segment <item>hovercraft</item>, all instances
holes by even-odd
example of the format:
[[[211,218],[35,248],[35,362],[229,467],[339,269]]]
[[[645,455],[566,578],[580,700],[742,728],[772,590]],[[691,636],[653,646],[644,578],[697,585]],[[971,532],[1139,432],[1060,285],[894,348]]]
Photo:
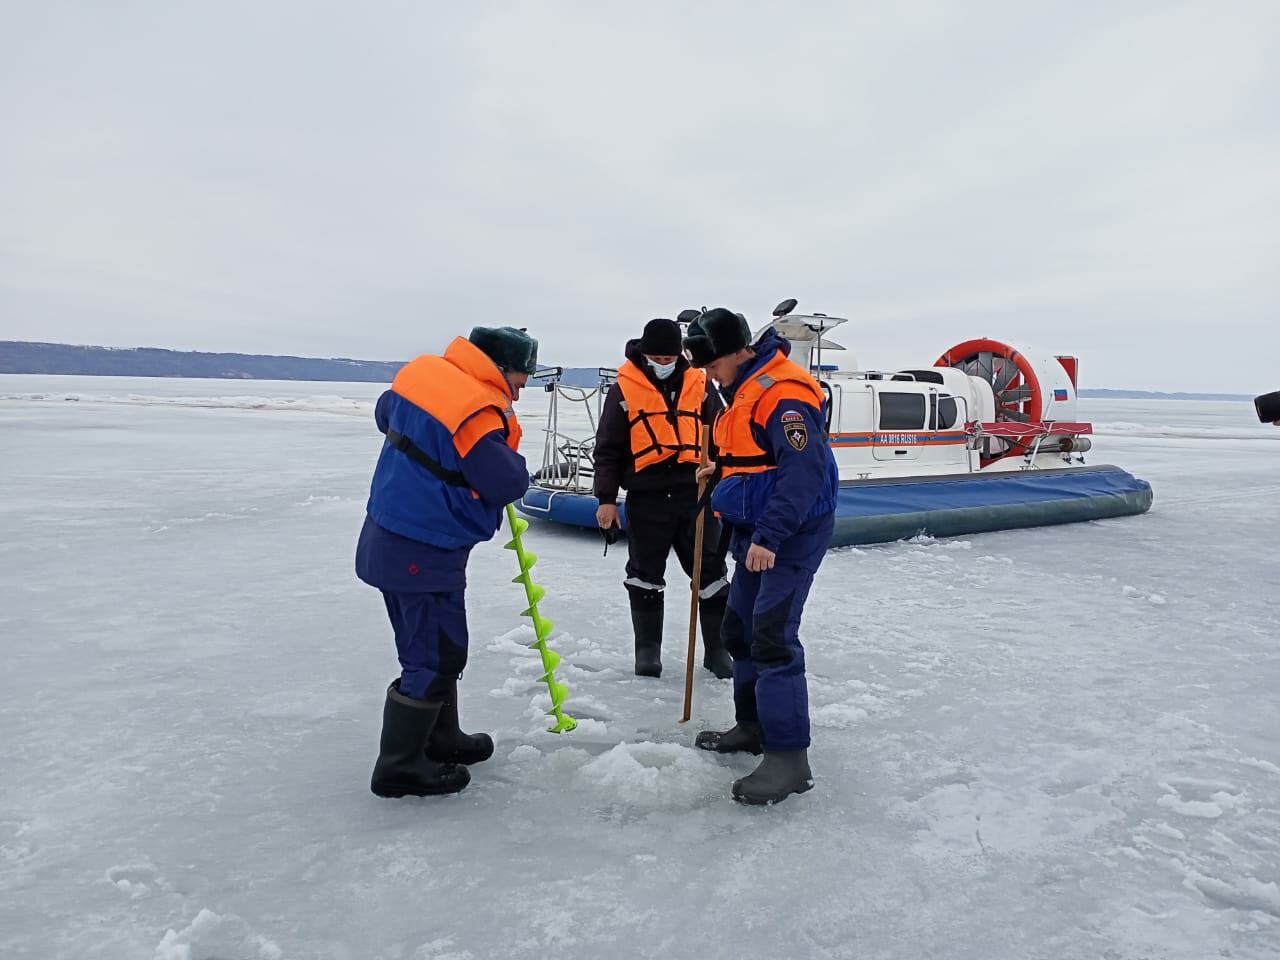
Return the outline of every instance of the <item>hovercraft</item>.
[[[824,336],[847,319],[819,314],[793,314],[797,301],[788,299],[775,308],[770,326],[792,344],[791,359],[812,371],[826,397],[826,431],[840,472],[833,547],[888,542],[923,535],[945,537],[1136,515],[1146,512],[1152,504],[1151,485],[1117,466],[1086,464],[1092,425],[1076,418],[1078,359],[1071,356],[1039,357],[994,339],[971,339],[945,350],[932,366],[888,372],[843,370],[824,362],[824,353],[846,349]],[[593,436],[575,440],[560,431],[560,401],[584,404],[593,429],[603,397],[616,378],[616,370],[600,367],[594,388],[562,385],[559,367],[537,373],[552,396],[542,465],[517,508],[528,517],[593,529],[598,503],[591,490]],[[625,496],[619,496],[620,515],[625,529]],[[696,319],[697,311],[684,311],[681,320]]]

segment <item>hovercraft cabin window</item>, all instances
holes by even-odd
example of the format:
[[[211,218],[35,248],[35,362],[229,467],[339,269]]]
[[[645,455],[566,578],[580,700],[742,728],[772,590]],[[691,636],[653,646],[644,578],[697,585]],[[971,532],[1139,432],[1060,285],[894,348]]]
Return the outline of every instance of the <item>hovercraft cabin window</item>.
[[[926,399],[923,394],[909,393],[883,392],[879,394],[880,405],[879,428],[882,431],[921,430],[925,428],[926,418]]]
[[[937,398],[937,421],[934,429],[947,430],[955,426],[959,418],[958,404],[956,398],[944,395]]]

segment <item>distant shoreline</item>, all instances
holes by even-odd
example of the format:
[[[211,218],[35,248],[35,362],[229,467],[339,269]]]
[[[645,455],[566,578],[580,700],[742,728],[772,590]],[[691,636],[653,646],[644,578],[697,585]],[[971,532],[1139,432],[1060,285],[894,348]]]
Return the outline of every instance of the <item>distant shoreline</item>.
[[[23,341],[0,341],[0,374],[66,376],[101,376],[178,379],[275,380],[305,382],[362,382],[389,383],[404,361],[382,361],[169,350],[160,348],[115,348]],[[1079,390],[1082,399],[1151,399],[1221,401],[1249,401],[1250,394],[1174,392],[1096,388]],[[593,386],[598,382],[597,367],[563,368],[562,383],[578,386]]]

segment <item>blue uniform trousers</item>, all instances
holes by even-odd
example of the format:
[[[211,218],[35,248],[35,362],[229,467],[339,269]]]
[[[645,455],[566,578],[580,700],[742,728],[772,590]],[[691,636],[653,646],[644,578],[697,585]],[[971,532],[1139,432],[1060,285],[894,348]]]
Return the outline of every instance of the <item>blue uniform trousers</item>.
[[[825,553],[832,521],[829,515],[814,524],[816,535],[794,540],[790,547],[808,540],[803,556],[795,556],[792,550],[779,550],[773,569],[758,573],[749,572],[745,565],[745,542],[732,578],[722,636],[733,663],[735,720],[760,723],[764,747],[781,751],[807,749],[810,744],[810,726],[804,653],[798,634],[803,610],[815,573]]]
[[[447,549],[394,534],[367,517],[358,541],[355,562],[357,577],[380,590],[394,631],[401,671],[400,692],[414,699],[436,699],[452,689],[466,663],[468,638],[464,601],[466,581],[465,570],[471,547]]]
[[[381,591],[395,635],[398,657],[402,670],[399,685],[400,692],[407,697],[430,700],[440,699],[452,691],[467,661],[468,639],[463,588],[445,592],[409,592]]]

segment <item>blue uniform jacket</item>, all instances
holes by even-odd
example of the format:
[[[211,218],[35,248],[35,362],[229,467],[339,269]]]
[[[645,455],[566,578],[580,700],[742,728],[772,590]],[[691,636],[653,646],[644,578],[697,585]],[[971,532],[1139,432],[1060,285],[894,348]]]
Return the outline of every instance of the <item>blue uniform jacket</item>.
[[[501,430],[492,431],[479,438],[464,456],[458,456],[452,436],[435,418],[390,389],[379,398],[374,414],[380,432],[391,428],[407,436],[446,469],[459,471],[471,489],[447,484],[385,442],[372,481],[368,515],[357,546],[356,571],[360,579],[383,590],[419,592],[460,589],[465,583],[465,564],[474,544],[490,539],[499,527],[504,506],[519,498],[528,488],[529,476],[524,458],[509,447]]]
[[[782,562],[797,562],[823,550],[830,535],[839,480],[837,467],[826,436],[823,410],[797,399],[780,400],[766,424],[754,427],[756,438],[777,460],[774,468],[758,472],[734,474],[719,481],[712,498],[712,507],[731,528],[731,546],[735,559],[742,561],[751,542],[776,552]],[[745,368],[725,396],[731,396],[780,350],[790,353],[790,344],[770,329],[756,344],[757,357]],[[803,425],[808,441],[799,449],[788,439],[787,430],[794,432],[798,422]]]

